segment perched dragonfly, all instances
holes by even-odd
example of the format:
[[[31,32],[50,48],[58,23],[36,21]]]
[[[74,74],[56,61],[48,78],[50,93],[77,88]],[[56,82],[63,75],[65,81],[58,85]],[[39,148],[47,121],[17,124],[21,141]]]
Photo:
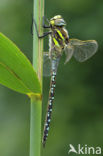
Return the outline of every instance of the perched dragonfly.
[[[51,75],[50,88],[48,102],[48,106],[46,118],[44,128],[43,138],[42,142],[44,147],[48,136],[48,134],[51,118],[52,109],[54,98],[55,89],[56,85],[56,76],[59,63],[61,57],[63,53],[64,52],[65,52],[66,58],[65,63],[69,62],[69,61],[73,55],[75,59],[80,62],[84,62],[95,54],[98,48],[98,43],[94,40],[90,40],[82,41],[78,39],[70,39],[68,33],[69,32],[65,29],[66,23],[60,14],[50,19],[50,21],[47,20],[48,24],[47,26],[45,23],[45,16],[43,19],[43,25],[42,25],[45,29],[49,28],[49,30],[48,32],[44,32],[43,35],[39,35],[37,28],[37,26],[35,20],[34,21],[35,27],[38,37],[39,38],[43,38],[48,35],[49,35],[49,51],[48,53],[44,53],[44,74],[48,76],[49,75]],[[48,74],[48,68],[50,72]],[[52,74],[49,74],[50,73]]]

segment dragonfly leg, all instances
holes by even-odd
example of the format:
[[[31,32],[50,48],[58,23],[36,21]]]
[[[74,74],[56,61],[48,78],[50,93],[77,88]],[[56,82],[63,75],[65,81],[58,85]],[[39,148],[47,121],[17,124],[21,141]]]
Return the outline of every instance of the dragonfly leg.
[[[45,20],[49,23],[48,19],[44,16],[43,15],[43,19],[42,26],[44,28],[50,28],[50,25],[46,25],[45,22]]]
[[[43,38],[48,35],[51,34],[51,31],[47,32],[45,32],[41,35],[40,36],[37,28],[37,25],[34,19],[33,18],[33,23],[34,23],[37,34],[38,38]]]

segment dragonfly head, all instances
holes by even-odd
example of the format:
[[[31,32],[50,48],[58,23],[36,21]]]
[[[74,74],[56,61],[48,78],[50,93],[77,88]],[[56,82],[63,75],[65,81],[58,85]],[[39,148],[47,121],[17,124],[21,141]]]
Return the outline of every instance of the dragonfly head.
[[[56,26],[57,26],[61,27],[66,25],[66,23],[62,17],[61,15],[58,15],[54,16],[54,17],[50,19],[50,25],[51,27]]]

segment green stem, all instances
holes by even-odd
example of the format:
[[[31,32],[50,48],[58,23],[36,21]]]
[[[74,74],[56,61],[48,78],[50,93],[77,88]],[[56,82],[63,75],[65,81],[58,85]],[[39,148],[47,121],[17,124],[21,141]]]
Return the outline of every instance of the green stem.
[[[31,116],[30,120],[31,124],[30,129],[30,156],[40,156],[40,152],[41,140],[41,113],[42,109],[41,105],[41,101],[35,101],[31,100]]]
[[[37,98],[40,97],[42,97],[42,93],[36,98],[32,97],[31,100],[31,110],[30,127],[30,156],[40,156],[41,146],[41,122],[42,106],[42,100],[41,98]],[[43,40],[38,39],[35,29],[35,26],[33,29],[33,66],[35,70],[37,73],[38,77],[40,81],[41,86],[42,88],[42,68],[43,52]],[[42,32],[42,26],[41,28],[42,22],[42,18],[44,14],[44,0],[34,0],[33,9],[33,18],[35,19],[39,33],[41,34]]]

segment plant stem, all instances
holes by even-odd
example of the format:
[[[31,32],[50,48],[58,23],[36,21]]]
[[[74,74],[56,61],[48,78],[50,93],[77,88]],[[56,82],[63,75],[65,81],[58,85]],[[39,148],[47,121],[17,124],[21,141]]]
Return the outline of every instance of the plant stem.
[[[42,106],[42,99],[38,98],[31,98],[31,110],[30,127],[30,156],[40,156],[41,146],[41,122]],[[40,81],[41,86],[42,88],[42,70],[43,46],[43,40],[38,39],[38,38],[34,27],[33,29],[33,66],[35,70],[37,73],[38,77]],[[42,18],[44,14],[44,0],[34,0],[33,9],[33,18],[35,19],[39,33],[41,34],[42,32],[42,27],[41,29],[42,22]],[[40,96],[42,97],[42,92]]]
[[[41,105],[41,101],[35,101],[31,100],[31,113],[30,124],[31,122],[30,131],[30,156],[40,156],[40,152],[41,140],[41,113],[42,109]]]

